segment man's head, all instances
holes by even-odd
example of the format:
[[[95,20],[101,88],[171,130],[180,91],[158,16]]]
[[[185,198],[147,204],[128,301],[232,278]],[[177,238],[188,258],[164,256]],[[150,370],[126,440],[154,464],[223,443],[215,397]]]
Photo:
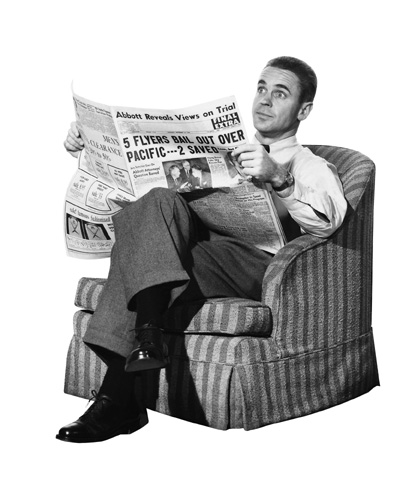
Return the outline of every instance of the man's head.
[[[202,168],[197,164],[195,164],[192,168],[192,172],[193,176],[197,178],[201,178],[202,174]]]
[[[174,164],[169,167],[169,172],[172,178],[177,179],[180,175],[180,170],[179,166]]]
[[[190,170],[190,163],[186,160],[185,159],[182,163],[183,168],[186,170]]]
[[[296,133],[300,122],[307,118],[312,108],[317,86],[317,79],[313,70],[303,61],[290,57],[281,57],[270,60],[261,73],[258,83],[257,90],[252,109],[254,125],[258,132],[257,136],[261,142],[268,143],[289,137]]]
[[[274,58],[267,63],[266,67],[271,67],[289,71],[295,74],[299,80],[301,91],[300,102],[313,102],[317,88],[317,78],[313,69],[303,61],[293,57],[282,56],[282,57]]]

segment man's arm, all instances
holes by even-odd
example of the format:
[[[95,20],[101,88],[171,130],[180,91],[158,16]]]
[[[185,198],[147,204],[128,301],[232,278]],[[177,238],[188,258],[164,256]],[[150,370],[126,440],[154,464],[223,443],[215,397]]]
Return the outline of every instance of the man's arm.
[[[291,171],[294,178],[288,180],[289,185],[281,191],[277,191],[287,180],[288,169],[286,165],[279,164],[271,157],[261,145],[250,144],[241,146],[233,152],[244,168],[244,172],[260,181],[270,183],[275,190],[277,195],[295,221],[299,224],[303,231],[316,236],[327,237],[334,233],[342,223],[347,211],[347,203],[344,197],[342,186],[334,166],[322,159],[305,150],[294,157],[291,167]]]

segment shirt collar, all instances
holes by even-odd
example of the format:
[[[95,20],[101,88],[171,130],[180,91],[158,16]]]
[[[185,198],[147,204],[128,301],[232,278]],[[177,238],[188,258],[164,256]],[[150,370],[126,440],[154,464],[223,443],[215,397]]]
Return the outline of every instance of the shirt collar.
[[[270,155],[278,161],[278,163],[283,164],[290,162],[296,153],[301,150],[302,146],[298,143],[296,135],[292,136],[275,142],[270,145]],[[261,144],[255,136],[254,138],[256,144]]]

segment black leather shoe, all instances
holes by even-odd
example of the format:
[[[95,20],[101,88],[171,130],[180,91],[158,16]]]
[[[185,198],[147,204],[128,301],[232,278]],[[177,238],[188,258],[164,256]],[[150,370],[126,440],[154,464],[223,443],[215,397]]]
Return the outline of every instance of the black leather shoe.
[[[137,346],[126,359],[125,370],[127,372],[134,372],[165,367],[169,362],[167,345],[163,342],[163,336],[161,330],[150,322],[137,328],[136,333],[136,338],[138,342]]]
[[[98,442],[106,440],[121,434],[130,434],[140,429],[148,423],[148,417],[145,407],[138,407],[137,404],[132,404],[127,407],[123,407],[114,402],[106,395],[98,395],[92,391],[95,401],[81,417],[76,421],[61,428],[55,438],[63,441],[80,443],[93,442]]]

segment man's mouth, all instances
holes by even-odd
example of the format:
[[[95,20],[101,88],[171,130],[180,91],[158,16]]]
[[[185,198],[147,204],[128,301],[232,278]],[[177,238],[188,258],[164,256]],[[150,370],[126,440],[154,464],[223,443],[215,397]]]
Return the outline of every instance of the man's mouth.
[[[256,111],[256,115],[259,115],[257,116],[267,118],[271,118],[274,117],[270,114],[259,111]]]

